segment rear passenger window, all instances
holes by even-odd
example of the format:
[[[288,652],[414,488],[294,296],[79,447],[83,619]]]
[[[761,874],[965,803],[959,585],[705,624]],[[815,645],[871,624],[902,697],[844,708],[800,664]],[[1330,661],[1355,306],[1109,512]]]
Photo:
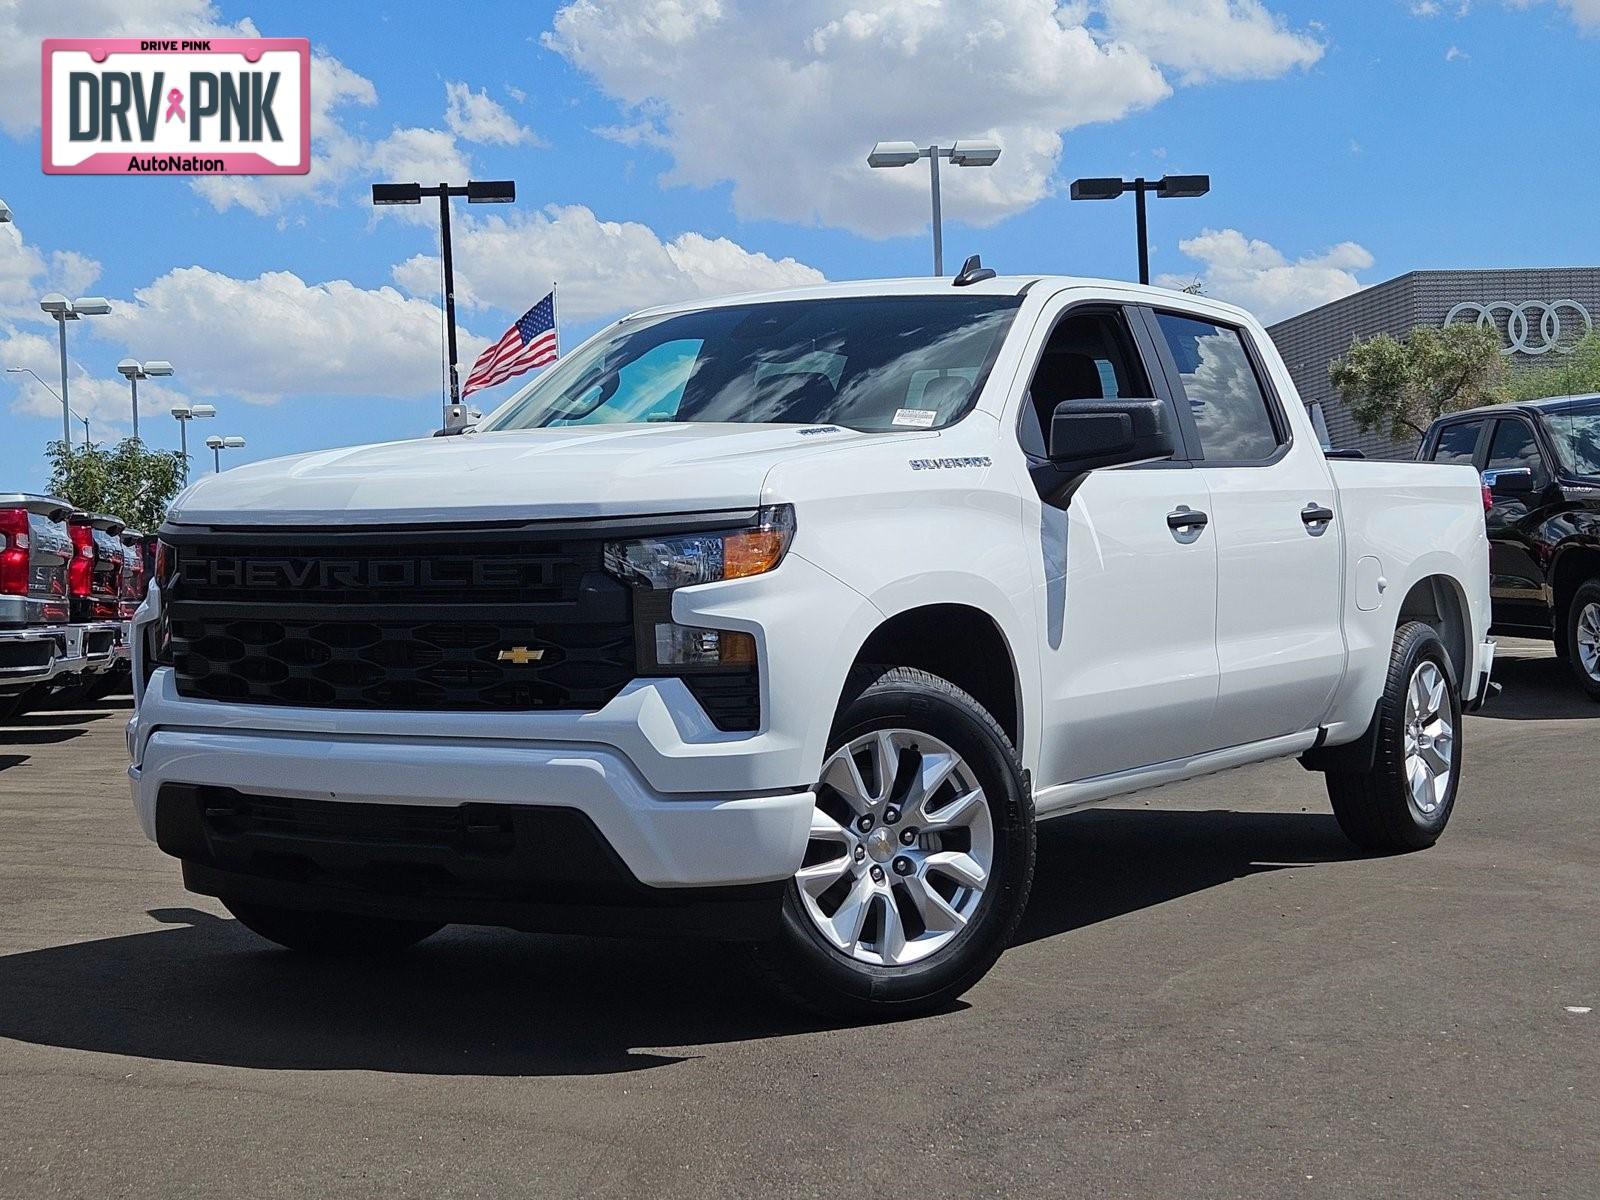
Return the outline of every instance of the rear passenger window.
[[[1432,457],[1432,461],[1439,462],[1471,465],[1474,460],[1475,449],[1483,423],[1479,420],[1446,426],[1441,430]]]
[[[1201,457],[1210,463],[1257,462],[1271,457],[1282,442],[1270,409],[1269,402],[1238,330],[1183,316],[1161,313],[1157,320],[1177,367],[1200,440]]]

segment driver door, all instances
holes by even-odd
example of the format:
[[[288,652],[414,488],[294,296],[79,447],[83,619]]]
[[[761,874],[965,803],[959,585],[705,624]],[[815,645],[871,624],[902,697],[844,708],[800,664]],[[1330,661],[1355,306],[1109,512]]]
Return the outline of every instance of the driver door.
[[[1201,471],[1194,470],[1182,445],[1175,460],[1093,471],[1064,507],[1039,497],[1036,508],[1043,571],[1037,599],[1043,720],[1037,787],[1043,788],[1162,763],[1214,749],[1211,728],[1220,685],[1216,641],[1217,548],[1214,532],[1203,523],[1180,523],[1186,514],[1207,522],[1210,497]],[[1182,437],[1171,398],[1155,370],[1143,321],[1130,318],[1130,309],[1102,304],[1055,309],[1043,319],[1030,355],[1035,365],[1019,421],[1019,439],[1032,464],[1043,461],[1048,418],[1058,400],[1156,397],[1166,402],[1175,437]]]

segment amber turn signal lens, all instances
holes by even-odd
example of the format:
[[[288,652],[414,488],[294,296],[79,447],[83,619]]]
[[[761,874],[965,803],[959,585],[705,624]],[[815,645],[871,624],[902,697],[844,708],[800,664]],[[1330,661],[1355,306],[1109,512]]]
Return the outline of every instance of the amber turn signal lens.
[[[773,569],[782,558],[788,540],[787,531],[776,529],[756,529],[728,535],[724,540],[723,579],[733,579],[762,574]]]
[[[753,665],[756,661],[756,647],[754,637],[746,632],[722,631],[720,641],[720,663],[725,666],[738,665]]]

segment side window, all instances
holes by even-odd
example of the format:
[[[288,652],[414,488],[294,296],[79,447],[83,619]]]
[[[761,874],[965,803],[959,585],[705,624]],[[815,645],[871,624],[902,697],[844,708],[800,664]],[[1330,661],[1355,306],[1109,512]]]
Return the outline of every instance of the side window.
[[[1073,312],[1058,322],[1045,346],[1035,370],[1019,422],[1019,440],[1025,452],[1036,458],[1045,458],[1049,428],[1056,405],[1064,401],[1148,397],[1154,396],[1125,318],[1120,311]]]
[[[1271,413],[1267,398],[1238,330],[1171,313],[1158,313],[1158,323],[1179,372],[1189,407],[1199,435],[1201,458],[1214,463],[1259,461],[1270,457],[1283,442]]]
[[[1437,462],[1471,465],[1474,461],[1476,447],[1482,427],[1483,421],[1471,421],[1446,426],[1440,432],[1430,460]]]
[[[1541,453],[1531,428],[1521,420],[1504,418],[1497,421],[1490,447],[1485,469],[1491,471],[1519,468],[1531,469],[1536,486],[1544,484],[1547,480]]]

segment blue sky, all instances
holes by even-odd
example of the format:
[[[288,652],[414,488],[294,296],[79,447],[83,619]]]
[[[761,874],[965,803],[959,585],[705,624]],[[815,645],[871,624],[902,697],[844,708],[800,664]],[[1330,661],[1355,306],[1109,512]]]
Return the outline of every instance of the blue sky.
[[[515,210],[457,210],[464,362],[559,279],[566,345],[623,310],[678,297],[830,278],[917,274],[929,269],[925,173],[867,171],[863,155],[877,137],[997,136],[1007,149],[994,173],[947,171],[947,260],[977,251],[1003,271],[1129,276],[1135,271],[1131,203],[1071,204],[1065,186],[1076,175],[1210,172],[1211,197],[1152,204],[1153,271],[1277,318],[1415,268],[1595,264],[1588,192],[1600,142],[1592,96],[1600,55],[1600,0],[1421,0],[1084,0],[1054,8],[1045,0],[800,0],[780,7],[741,0],[576,0],[569,4],[311,4],[186,0],[19,1],[0,15],[0,191],[17,223],[0,233],[0,359],[55,380],[54,334],[33,303],[46,290],[109,296],[118,311],[71,327],[73,397],[99,441],[127,432],[126,388],[112,368],[122,356],[172,359],[178,375],[143,408],[146,441],[176,447],[173,397],[215,403],[220,417],[196,432],[245,435],[245,459],[426,432],[440,411],[434,219],[428,213],[374,214],[365,185],[400,171],[457,171],[518,181]],[[300,182],[48,177],[39,170],[38,41],[42,36],[182,35],[246,24],[265,35],[310,37],[318,63],[313,176]],[[0,375],[0,491],[43,484],[42,445],[60,432],[59,406],[23,375]]]

